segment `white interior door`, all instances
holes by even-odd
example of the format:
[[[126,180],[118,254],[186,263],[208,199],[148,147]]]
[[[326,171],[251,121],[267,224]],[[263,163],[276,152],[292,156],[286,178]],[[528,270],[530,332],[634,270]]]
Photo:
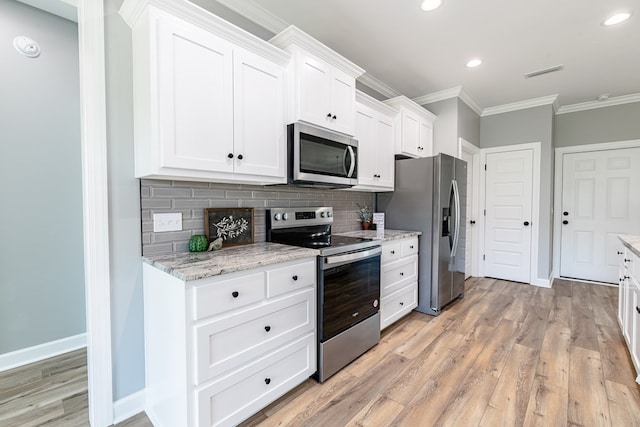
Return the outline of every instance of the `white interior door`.
[[[616,250],[618,246],[617,234],[640,234],[640,162],[640,148],[623,149],[564,154],[563,159],[560,271],[560,276],[596,281],[616,283],[618,278],[618,266]]]
[[[531,261],[531,239],[533,227],[532,218],[533,183],[533,149],[519,150],[486,154],[485,205],[486,212],[485,221],[485,257],[484,272],[485,276],[528,283],[530,279]]]
[[[467,151],[463,150],[461,154],[462,159],[467,163],[467,192],[465,200],[460,201],[466,205],[467,218],[467,222],[465,230],[465,279],[469,278],[472,274],[472,256],[473,234],[473,227],[475,227],[476,221],[473,208],[473,187],[474,165],[474,155]]]

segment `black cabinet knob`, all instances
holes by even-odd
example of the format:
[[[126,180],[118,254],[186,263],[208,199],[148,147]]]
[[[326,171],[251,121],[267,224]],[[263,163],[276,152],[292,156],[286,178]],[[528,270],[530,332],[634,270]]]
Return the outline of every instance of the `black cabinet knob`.
[[[233,291],[232,294],[233,298],[237,298],[239,296],[239,292],[235,291]]]
[[[569,223],[568,220],[564,220],[561,222],[565,225],[567,225]]]
[[[292,276],[292,280],[297,281],[298,280],[298,276],[297,275],[293,275],[295,276]]]
[[[393,250],[390,251],[391,254],[395,254],[395,251]]]
[[[630,259],[626,259],[625,257],[624,262],[627,263],[625,262],[629,262],[632,260]]]
[[[404,272],[400,272],[400,276],[404,276]]]
[[[626,276],[625,274],[624,279],[629,279],[630,277],[631,276]]]
[[[401,301],[400,304],[400,306],[403,306],[404,304],[405,303]]]
[[[477,222],[475,220],[471,220],[470,223],[472,225],[473,225]]]
[[[640,315],[640,307],[636,306],[636,310]]]
[[[564,216],[568,216],[570,214],[566,211],[564,211],[563,214]]]
[[[267,385],[270,384],[271,380],[270,378],[265,378],[265,380],[264,380]]]
[[[271,329],[271,327],[269,326],[265,326],[264,328],[266,332],[269,332]]]
[[[414,245],[410,245],[410,249],[413,249],[414,247]]]
[[[623,255],[623,252],[619,251],[617,251],[618,256],[619,255]]]
[[[329,112],[327,115],[327,118],[331,118],[332,116],[331,112],[330,114]]]
[[[236,157],[240,160],[244,159],[243,158],[243,155],[241,154],[240,154]]]
[[[232,159],[234,157],[233,153],[228,153],[227,157],[230,159]]]
[[[334,115],[333,114],[332,119],[336,120],[338,118],[336,117],[338,116]]]
[[[524,226],[529,226],[530,225],[529,221],[524,221]]]

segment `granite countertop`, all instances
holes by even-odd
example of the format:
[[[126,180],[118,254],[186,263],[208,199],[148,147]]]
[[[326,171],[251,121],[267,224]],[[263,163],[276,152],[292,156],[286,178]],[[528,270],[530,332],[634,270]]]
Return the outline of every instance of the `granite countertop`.
[[[419,231],[414,231],[394,230],[386,229],[384,230],[365,230],[348,232],[340,233],[335,233],[338,235],[362,238],[366,239],[386,241],[397,240],[412,237],[418,236],[423,233]]]
[[[252,269],[257,267],[281,263],[304,258],[315,257],[319,254],[318,250],[267,242],[231,247],[211,252],[202,252],[149,256],[143,256],[143,261],[165,272],[185,281],[191,281],[244,270]]]
[[[640,257],[640,236],[630,235],[618,235],[619,238],[625,246],[631,250],[636,256]]]

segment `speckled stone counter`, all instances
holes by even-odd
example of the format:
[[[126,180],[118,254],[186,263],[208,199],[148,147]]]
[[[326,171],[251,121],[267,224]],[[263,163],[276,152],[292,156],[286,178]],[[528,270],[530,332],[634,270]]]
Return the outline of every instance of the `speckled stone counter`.
[[[636,256],[640,257],[640,236],[630,235],[618,235],[619,238],[625,246],[631,250]]]
[[[318,250],[266,242],[247,245],[224,248],[218,251],[151,256],[143,257],[143,261],[165,272],[185,281],[191,281],[239,271],[311,257],[315,257],[319,254]]]
[[[348,236],[361,238],[373,240],[380,240],[384,241],[397,240],[421,235],[423,233],[419,231],[415,231],[393,230],[386,229],[384,230],[366,230],[356,231],[341,233],[335,233],[338,235]]]

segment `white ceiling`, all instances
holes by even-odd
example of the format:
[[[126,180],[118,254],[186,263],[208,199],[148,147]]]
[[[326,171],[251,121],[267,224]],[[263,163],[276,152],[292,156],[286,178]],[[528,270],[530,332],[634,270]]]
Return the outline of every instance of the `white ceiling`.
[[[400,94],[415,98],[460,86],[483,109],[558,94],[558,103],[562,106],[593,101],[602,94],[640,100],[640,95],[630,97],[625,95],[640,94],[640,0],[538,0],[534,1],[494,0],[444,0],[441,8],[429,13],[421,11],[419,0],[217,0],[276,33],[290,23],[297,26],[366,70],[367,74]],[[634,10],[631,19],[615,27],[605,27],[600,24],[612,13],[621,10]],[[564,64],[564,70],[525,80],[524,73],[554,66]],[[473,57],[480,57],[485,63],[474,69],[465,68],[465,63]]]

